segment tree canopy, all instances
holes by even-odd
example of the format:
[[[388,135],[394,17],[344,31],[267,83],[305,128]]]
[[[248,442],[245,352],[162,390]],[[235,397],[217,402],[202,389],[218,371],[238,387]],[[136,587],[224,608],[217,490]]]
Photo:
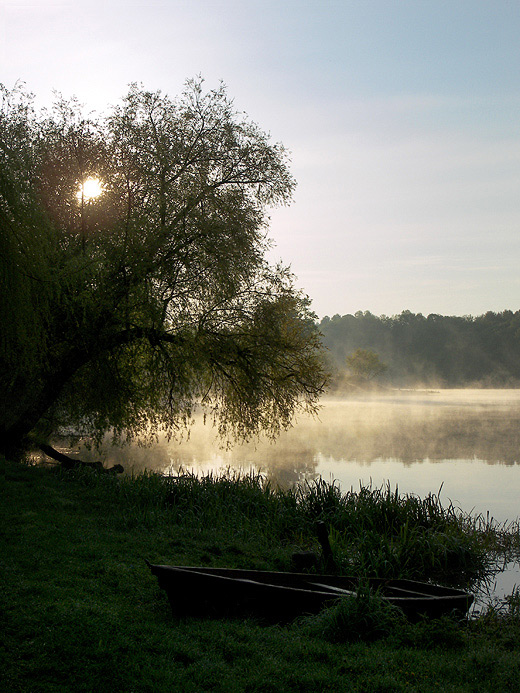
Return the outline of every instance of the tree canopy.
[[[189,422],[196,403],[210,411],[222,436],[247,437],[264,431],[271,435],[288,426],[297,408],[313,410],[326,382],[320,340],[307,297],[296,290],[288,268],[268,264],[268,208],[290,202],[295,183],[289,171],[287,152],[246,117],[237,113],[223,86],[207,92],[197,80],[188,82],[182,95],[174,100],[133,84],[123,101],[104,116],[85,116],[77,102],[58,97],[52,111],[35,112],[32,98],[23,90],[3,90],[0,117],[0,388],[0,448],[20,443],[31,430],[45,435],[65,427],[98,439],[110,430],[119,441],[138,436],[153,436],[162,429],[168,436]],[[88,195],[87,180],[95,180],[99,194]]]
[[[370,350],[358,348],[346,358],[346,365],[354,377],[361,381],[369,382],[378,376],[383,374],[387,369],[387,365],[381,361],[376,353]]]
[[[451,316],[414,314],[407,310],[398,315],[378,317],[367,311],[349,315],[324,317],[319,324],[325,346],[329,349],[330,367],[338,373],[337,379],[341,380],[341,372],[345,370],[345,359],[356,349],[375,351],[388,366],[385,380],[395,386],[469,387],[474,386],[497,387],[518,387],[520,383],[520,311],[488,312],[479,316]]]

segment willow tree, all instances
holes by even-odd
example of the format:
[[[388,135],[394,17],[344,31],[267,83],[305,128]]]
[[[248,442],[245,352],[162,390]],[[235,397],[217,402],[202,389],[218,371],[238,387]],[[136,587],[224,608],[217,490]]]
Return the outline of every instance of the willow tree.
[[[163,431],[169,436],[188,423],[197,404],[212,415],[221,435],[241,438],[264,432],[273,435],[289,425],[296,409],[314,410],[325,383],[320,342],[307,297],[296,291],[289,269],[267,263],[269,206],[289,203],[294,186],[285,151],[252,122],[236,112],[223,87],[205,93],[200,81],[190,81],[178,100],[133,85],[122,102],[103,118],[84,117],[77,103],[59,99],[51,112],[35,113],[29,96],[5,91],[0,121],[1,306],[0,379],[1,389],[0,438],[3,449],[20,444],[30,432],[45,436],[66,427],[99,440],[108,430],[120,441]]]

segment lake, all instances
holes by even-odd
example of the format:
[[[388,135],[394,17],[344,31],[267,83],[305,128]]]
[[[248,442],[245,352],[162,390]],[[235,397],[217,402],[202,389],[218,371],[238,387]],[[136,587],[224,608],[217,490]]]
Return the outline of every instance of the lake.
[[[414,493],[422,497],[439,491],[444,504],[451,502],[465,511],[491,517],[501,523],[518,519],[520,511],[520,390],[481,390],[390,391],[371,395],[354,395],[347,398],[324,400],[318,417],[300,416],[293,427],[274,442],[267,441],[238,445],[229,450],[222,449],[211,427],[197,421],[188,440],[163,442],[151,449],[125,448],[119,452],[107,449],[107,462],[118,462],[137,471],[146,468],[174,474],[182,469],[199,473],[218,472],[229,468],[244,471],[260,471],[284,486],[321,476],[327,480],[335,479],[343,489],[358,488],[360,484],[378,486],[387,483],[405,493]]]
[[[320,476],[329,481],[334,479],[344,490],[370,484],[377,488],[386,483],[404,493],[413,493],[422,497],[430,493],[439,493],[444,506],[451,502],[464,511],[494,519],[501,524],[516,521],[520,513],[520,390],[472,390],[395,391],[324,400],[318,417],[300,416],[291,429],[283,433],[274,443],[264,440],[254,444],[237,445],[228,450],[222,450],[212,428],[197,421],[188,440],[177,442],[162,442],[150,449],[134,447],[120,449],[106,448],[107,464],[120,463],[136,472],[148,468],[168,474],[186,470],[200,474],[227,470],[259,471],[285,487]],[[510,563],[490,591],[497,599],[511,593],[514,586],[520,583],[520,566],[516,563]]]

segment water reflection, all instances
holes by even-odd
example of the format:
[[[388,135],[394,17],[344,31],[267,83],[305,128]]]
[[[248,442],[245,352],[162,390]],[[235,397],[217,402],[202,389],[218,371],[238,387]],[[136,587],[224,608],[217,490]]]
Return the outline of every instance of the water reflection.
[[[288,485],[320,475],[327,479],[335,478],[345,487],[358,486],[360,480],[377,485],[387,481],[404,491],[422,495],[437,491],[443,483],[443,496],[452,500],[468,511],[474,510],[485,515],[488,510],[499,521],[515,519],[519,513],[517,498],[520,492],[520,390],[448,390],[432,392],[391,392],[374,396],[360,396],[339,400],[325,400],[318,419],[303,416],[273,444],[267,441],[236,446],[222,451],[212,429],[197,422],[188,440],[170,443],[163,441],[152,449],[134,447],[121,449],[105,448],[105,456],[108,464],[120,463],[137,471],[147,468],[167,472],[175,472],[182,468],[200,473],[225,469],[260,470],[281,484]]]
[[[345,401],[327,402],[322,415],[322,425],[316,428],[319,438],[319,454],[336,459],[358,460],[367,463],[383,458],[399,459],[406,466],[421,460],[432,462],[448,459],[481,459],[491,463],[516,464],[520,458],[520,400],[516,391],[507,403],[502,396],[496,399],[490,395],[486,403],[481,394],[473,404],[467,402],[467,392],[463,391],[459,401],[456,391],[447,396],[443,393],[432,393],[427,397],[419,397],[404,393],[400,396],[372,399],[367,398]]]

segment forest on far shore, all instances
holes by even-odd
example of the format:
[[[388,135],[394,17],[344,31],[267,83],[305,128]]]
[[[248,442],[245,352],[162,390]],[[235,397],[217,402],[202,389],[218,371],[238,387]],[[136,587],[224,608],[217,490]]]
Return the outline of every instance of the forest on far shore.
[[[376,381],[399,387],[520,387],[520,311],[487,312],[479,316],[445,316],[434,314],[426,316],[405,310],[401,314],[391,317],[374,315],[367,311],[344,315],[325,316],[318,325],[328,352],[333,375],[333,388],[341,386],[343,376],[348,372],[346,358],[358,349],[374,351],[388,369]]]

